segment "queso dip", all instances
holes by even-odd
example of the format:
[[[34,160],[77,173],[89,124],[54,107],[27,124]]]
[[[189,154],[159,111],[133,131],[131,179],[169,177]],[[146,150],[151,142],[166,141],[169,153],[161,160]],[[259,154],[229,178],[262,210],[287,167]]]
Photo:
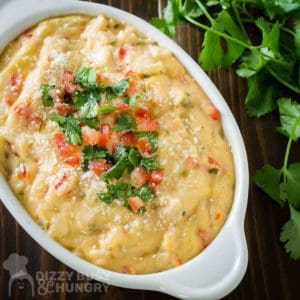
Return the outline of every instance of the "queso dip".
[[[103,16],[94,17],[75,15],[45,20],[9,44],[0,58],[0,169],[23,206],[48,235],[79,256],[97,265],[110,270],[131,274],[138,274],[158,272],[183,264],[198,254],[210,244],[222,227],[230,211],[234,195],[235,178],[232,153],[221,126],[221,115],[201,89],[169,50],[161,47],[131,26]]]

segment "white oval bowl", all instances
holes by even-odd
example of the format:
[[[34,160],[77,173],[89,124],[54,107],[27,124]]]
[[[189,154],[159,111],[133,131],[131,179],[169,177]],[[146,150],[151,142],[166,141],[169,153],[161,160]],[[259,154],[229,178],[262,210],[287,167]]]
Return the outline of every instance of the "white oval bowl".
[[[13,193],[3,176],[0,176],[0,197],[5,206],[23,228],[45,249],[60,261],[77,271],[105,283],[126,288],[153,290],[169,294],[182,299],[215,299],[223,297],[233,290],[240,282],[246,271],[248,259],[248,254],[244,231],[244,221],[248,197],[249,175],[247,157],[243,140],[236,122],[225,100],[210,79],[194,60],[178,45],[158,30],[143,20],[131,14],[109,6],[72,0],[0,0],[0,52],[4,49],[6,45],[20,34],[43,19],[51,17],[76,13],[91,15],[103,14],[107,16],[133,25],[146,35],[157,41],[159,45],[170,49],[181,63],[198,83],[222,115],[222,123],[225,134],[231,146],[234,159],[236,178],[234,200],[228,219],[219,233],[210,245],[201,253],[189,261],[178,267],[158,273],[139,275],[130,275],[113,272],[94,265],[80,258],[49,237],[28,214]]]

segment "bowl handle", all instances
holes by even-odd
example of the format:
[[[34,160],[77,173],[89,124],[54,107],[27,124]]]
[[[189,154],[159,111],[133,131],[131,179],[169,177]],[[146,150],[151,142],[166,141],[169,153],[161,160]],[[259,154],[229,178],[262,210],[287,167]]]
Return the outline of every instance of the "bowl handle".
[[[248,254],[243,225],[238,226],[237,224],[232,225],[226,224],[224,228],[212,243],[203,253],[185,264],[172,270],[161,273],[160,282],[165,283],[159,286],[160,291],[185,299],[215,299],[222,298],[233,290],[240,282],[246,271],[248,260]]]

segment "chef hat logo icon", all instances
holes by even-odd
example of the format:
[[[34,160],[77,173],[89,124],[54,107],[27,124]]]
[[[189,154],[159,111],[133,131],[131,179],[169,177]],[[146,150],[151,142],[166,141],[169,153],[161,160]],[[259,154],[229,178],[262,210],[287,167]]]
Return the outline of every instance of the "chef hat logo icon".
[[[28,261],[27,257],[18,255],[17,253],[12,253],[8,258],[3,264],[4,269],[5,269],[10,272],[9,289],[9,296],[11,296],[11,289],[14,282],[16,281],[18,289],[24,289],[25,287],[25,283],[26,279],[30,284],[31,288],[32,297],[34,297],[34,282],[32,276],[27,273],[26,266],[28,262]]]

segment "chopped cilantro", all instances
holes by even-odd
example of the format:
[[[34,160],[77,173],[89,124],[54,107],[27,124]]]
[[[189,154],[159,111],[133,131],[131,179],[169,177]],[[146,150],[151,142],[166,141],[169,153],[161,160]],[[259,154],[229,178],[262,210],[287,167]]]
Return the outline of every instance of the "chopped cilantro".
[[[134,119],[130,114],[126,112],[122,112],[117,118],[114,126],[113,129],[114,130],[118,132],[121,131],[131,130],[135,130],[136,128],[135,120]]]
[[[149,142],[151,147],[151,151],[153,152],[157,150],[158,146],[158,134],[155,132],[139,132],[137,136],[138,139],[143,138],[147,138]]]
[[[118,179],[121,177],[123,173],[126,169],[128,165],[128,161],[127,157],[122,157],[117,163],[102,175],[103,180],[106,181],[109,179],[114,178]]]
[[[158,156],[159,155],[153,155],[155,156],[147,157],[142,158],[141,162],[141,166],[142,166],[148,171],[150,171],[156,169],[160,169],[160,166],[157,160]]]
[[[88,171],[88,164],[90,160],[104,159],[110,159],[110,155],[108,153],[106,149],[101,148],[94,145],[88,145],[90,146],[85,146],[82,152],[83,154],[83,161],[82,168],[84,172]]]
[[[97,114],[98,113],[99,115],[106,114],[112,112],[116,110],[116,107],[114,105],[107,104],[99,106]]]
[[[42,101],[44,106],[48,107],[53,105],[53,100],[49,94],[49,92],[55,88],[55,86],[53,85],[43,84],[42,87]]]
[[[81,144],[82,142],[82,138],[81,129],[79,125],[80,122],[72,116],[70,115],[66,116],[55,114],[57,113],[54,113],[50,114],[50,119],[53,121],[57,122],[60,128],[66,136],[67,143],[68,142],[69,142],[73,144]]]
[[[93,68],[81,68],[74,73],[75,78],[75,82],[81,85],[82,87],[90,89],[94,89],[99,87],[99,85],[97,81],[97,71]]]
[[[83,106],[80,107],[80,117],[83,118],[87,119],[94,118],[97,116],[98,112],[98,104],[96,100],[92,99],[88,100]]]
[[[91,118],[87,119],[83,118],[80,118],[81,123],[82,122],[86,125],[91,128],[96,129],[98,130],[99,128],[99,120],[96,118]]]
[[[112,86],[107,86],[105,89],[106,95],[106,99],[109,100],[110,100],[116,97],[120,96],[124,96],[124,94],[129,85],[129,79],[127,78],[124,79],[116,83]]]

